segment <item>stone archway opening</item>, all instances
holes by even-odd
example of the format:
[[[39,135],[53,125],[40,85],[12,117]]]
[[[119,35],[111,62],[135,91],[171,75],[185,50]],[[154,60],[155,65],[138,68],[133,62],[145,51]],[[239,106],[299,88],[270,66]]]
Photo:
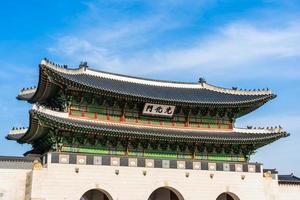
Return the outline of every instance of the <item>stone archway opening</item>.
[[[221,194],[217,197],[217,199],[215,200],[240,200],[237,195],[233,194],[234,193],[225,192]]]
[[[111,196],[106,192],[102,190],[96,189],[91,189],[84,193],[80,199],[81,200],[113,200]]]
[[[150,198],[149,196],[148,200],[184,200],[183,196],[176,190],[172,188],[166,187],[160,187],[151,193]]]

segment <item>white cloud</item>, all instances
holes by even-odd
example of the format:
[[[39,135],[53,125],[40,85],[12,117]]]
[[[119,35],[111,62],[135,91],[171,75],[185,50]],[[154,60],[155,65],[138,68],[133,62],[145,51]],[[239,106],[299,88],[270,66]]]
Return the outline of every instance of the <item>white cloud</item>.
[[[209,36],[202,36],[198,39],[192,42],[189,46],[154,51],[145,49],[140,52],[131,51],[128,56],[128,52],[120,52],[119,49],[124,49],[124,43],[120,42],[119,47],[113,40],[120,41],[127,39],[125,46],[136,41],[135,35],[147,37],[151,37],[151,33],[147,33],[155,28],[158,22],[152,23],[148,22],[144,26],[140,21],[127,25],[124,22],[119,28],[115,28],[108,30],[102,30],[98,27],[94,27],[86,31],[87,34],[65,36],[58,39],[56,45],[49,48],[52,52],[77,60],[86,60],[95,67],[100,67],[105,70],[132,73],[136,74],[142,68],[143,73],[147,73],[160,72],[174,70],[193,70],[199,73],[210,73],[220,70],[224,73],[229,72],[228,74],[236,71],[240,73],[254,70],[263,76],[271,70],[276,69],[278,72],[273,71],[273,75],[282,76],[282,72],[289,69],[283,70],[274,65],[275,61],[280,60],[288,60],[291,58],[300,58],[300,47],[298,42],[300,41],[300,24],[294,23],[289,24],[281,28],[262,28],[243,22],[236,22],[220,28],[213,34]],[[287,75],[299,76],[299,71]],[[297,68],[297,66],[292,65],[290,71]],[[133,28],[135,25],[140,27]]]
[[[150,0],[144,3],[145,10],[138,13],[125,14],[128,8],[122,4],[118,6],[117,13],[112,5],[108,6],[100,1],[86,3],[88,10],[77,20],[78,28],[69,33],[58,36],[54,45],[48,48],[51,53],[75,62],[88,61],[91,66],[114,72],[143,75],[171,71],[181,71],[188,70],[198,74],[206,75],[211,74],[228,78],[243,78],[251,76],[251,72],[255,71],[255,77],[269,75],[271,70],[273,76],[300,77],[300,70],[294,71],[299,68],[294,63],[294,59],[300,60],[300,23],[296,21],[294,17],[282,17],[275,23],[273,18],[267,15],[265,10],[255,19],[251,16],[248,20],[232,21],[222,25],[215,24],[215,29],[208,28],[206,32],[194,32],[186,38],[176,35],[179,32],[189,32],[189,25],[199,25],[194,21],[210,5],[214,5],[214,1],[201,1],[187,5],[185,1],[177,0],[171,3],[165,2],[154,4]],[[267,18],[262,18],[264,12]],[[279,61],[285,65],[278,65]],[[126,5],[132,4],[131,0]],[[116,6],[115,2],[109,2]]]
[[[5,66],[6,68],[6,70],[1,70],[0,73],[0,83],[3,82],[8,82],[14,79],[14,77],[18,76],[27,81],[28,82],[32,82],[36,81],[34,77],[37,73],[35,68],[34,70],[33,68],[23,64],[23,63],[14,64],[2,61],[0,61],[0,66]],[[9,85],[4,84],[2,85],[0,85],[0,87],[4,87],[3,86],[7,87]],[[24,73],[25,72],[27,73]]]

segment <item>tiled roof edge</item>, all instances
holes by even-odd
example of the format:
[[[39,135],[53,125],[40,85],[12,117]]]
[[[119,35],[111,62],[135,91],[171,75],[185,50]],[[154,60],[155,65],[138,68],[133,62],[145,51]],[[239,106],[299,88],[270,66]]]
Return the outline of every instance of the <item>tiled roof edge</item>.
[[[62,73],[71,74],[84,74],[93,76],[104,77],[109,79],[122,81],[134,83],[139,84],[152,85],[160,87],[188,88],[200,89],[204,89],[211,90],[216,92],[232,94],[243,95],[270,95],[275,97],[271,90],[267,89],[257,90],[250,90],[230,89],[216,86],[209,84],[205,82],[197,83],[189,83],[183,82],[167,81],[151,79],[143,78],[112,73],[102,71],[93,69],[90,69],[86,66],[82,66],[76,69],[67,68],[67,65],[59,65],[52,62],[46,59],[41,60],[41,65],[45,66]]]
[[[6,137],[7,139],[12,140],[17,140],[21,138],[21,137],[25,135],[28,130],[28,128],[23,127],[17,128],[13,127],[9,132],[7,136]]]
[[[0,162],[2,161],[17,162],[32,162],[37,158],[32,157],[28,157],[12,156],[0,156]]]

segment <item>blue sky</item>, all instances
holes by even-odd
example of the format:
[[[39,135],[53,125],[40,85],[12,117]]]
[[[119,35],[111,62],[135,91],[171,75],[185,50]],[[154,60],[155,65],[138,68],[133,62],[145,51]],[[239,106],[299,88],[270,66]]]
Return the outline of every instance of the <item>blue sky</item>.
[[[42,58],[46,57],[60,64],[66,64],[76,67],[82,61],[87,61],[91,67],[108,71],[159,79],[196,82],[202,76],[211,84],[227,87],[235,86],[248,89],[263,88],[271,88],[278,97],[252,113],[239,119],[236,125],[241,126],[251,125],[256,126],[282,126],[292,135],[260,149],[252,158],[252,161],[263,162],[265,167],[276,168],[283,174],[294,172],[300,176],[300,144],[300,113],[298,100],[300,96],[300,12],[300,3],[296,1],[202,1],[176,0],[148,1],[128,0],[118,1],[114,0],[102,1],[41,1],[33,0],[21,1],[14,0],[1,2],[0,23],[0,88],[1,92],[0,141],[0,155],[21,155],[31,147],[5,140],[5,136],[12,126],[28,126],[28,111],[31,106],[25,102],[19,102],[15,98],[21,88],[36,85],[38,80],[38,64]]]

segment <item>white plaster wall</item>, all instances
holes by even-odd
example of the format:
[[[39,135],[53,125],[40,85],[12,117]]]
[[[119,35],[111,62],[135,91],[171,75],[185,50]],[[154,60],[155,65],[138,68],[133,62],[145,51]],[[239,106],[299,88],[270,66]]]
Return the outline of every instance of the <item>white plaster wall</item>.
[[[289,185],[285,184],[285,185],[280,184],[278,188],[279,193],[278,198],[279,196],[279,200],[299,200],[300,198],[300,185]]]
[[[87,191],[91,189],[98,188],[107,192],[112,196],[113,200],[147,200],[153,191],[160,187],[165,187],[172,188],[181,194],[185,200],[215,200],[221,193],[225,192],[234,193],[242,200],[300,200],[300,186],[290,185],[278,185],[277,180],[269,178],[263,178],[262,173],[247,173],[206,171],[194,170],[141,168],[133,167],[91,166],[87,165],[55,164],[51,164],[41,170],[4,169],[0,169],[0,191],[3,195],[0,200],[20,200],[29,199],[31,188],[31,200],[79,200],[82,195]],[[79,167],[79,173],[75,173],[75,167]],[[119,175],[114,174],[117,168],[119,171]],[[245,179],[241,180],[241,175],[245,175]],[[188,171],[190,177],[185,177]],[[215,174],[212,180],[210,174]],[[146,176],[143,175],[143,171],[147,172]]]
[[[215,200],[222,192],[231,192],[235,194],[242,200],[267,200],[271,199],[266,196],[264,183],[264,179],[260,173],[219,172],[213,171],[188,170],[174,169],[162,169],[148,168],[126,167],[98,166],[62,164],[51,164],[45,169],[33,171],[32,195],[32,199],[58,200],[62,199],[67,200],[74,200],[78,199],[87,191],[94,188],[99,188],[108,192],[114,200],[147,200],[153,191],[160,187],[171,187],[178,191],[187,200]],[[79,167],[79,174],[75,173],[75,167]],[[114,173],[117,168],[119,171],[119,176]],[[143,175],[143,170],[147,170],[147,176]],[[241,179],[241,174],[246,176],[244,180]],[[189,172],[189,178],[186,177],[186,172]],[[215,174],[212,180],[210,174]]]
[[[278,196],[278,181],[277,179],[273,179],[270,177],[265,177],[267,178],[263,178],[264,192],[265,200],[280,200]],[[287,198],[286,200],[288,200]]]
[[[30,175],[31,170],[19,169],[0,169],[0,193],[2,193],[0,196],[0,200],[23,200],[27,198],[25,198],[26,188],[26,181],[28,172]]]

